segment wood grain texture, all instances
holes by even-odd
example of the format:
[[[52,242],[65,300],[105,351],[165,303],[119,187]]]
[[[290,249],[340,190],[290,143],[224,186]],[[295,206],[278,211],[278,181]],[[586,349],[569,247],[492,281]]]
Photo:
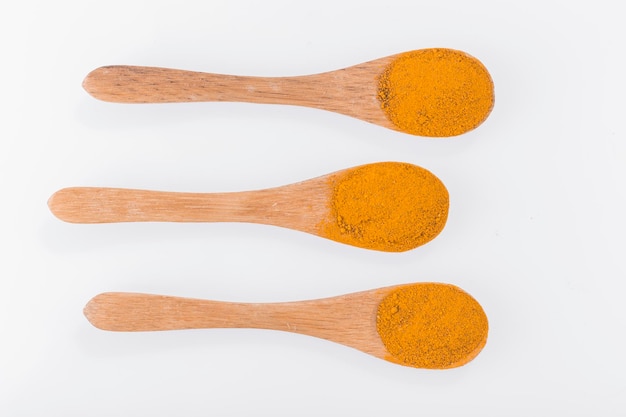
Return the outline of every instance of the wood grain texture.
[[[377,308],[381,301],[394,287],[384,288],[323,299],[280,303],[236,303],[134,293],[104,293],[96,296],[84,307],[84,314],[95,327],[105,330],[118,331],[147,331],[210,328],[250,328],[279,330],[313,336],[346,345],[382,359],[390,360],[389,355],[376,330],[376,320]]]
[[[337,173],[298,183],[263,190],[223,193],[189,193],[139,190],[114,188],[75,187],[62,189],[54,194],[47,203],[53,214],[62,220],[73,223],[152,222],[243,222],[273,225],[316,234],[318,225],[329,215],[329,203],[332,192],[332,179]]]
[[[107,66],[96,69],[87,75],[83,83],[84,89],[94,97],[105,101],[125,103],[157,103],[222,101],[296,105],[326,110],[346,115],[388,128],[397,130],[385,114],[378,99],[378,78],[387,66],[397,55],[386,57],[338,70],[317,74],[288,77],[257,77],[217,74],[164,68],[133,66]]]

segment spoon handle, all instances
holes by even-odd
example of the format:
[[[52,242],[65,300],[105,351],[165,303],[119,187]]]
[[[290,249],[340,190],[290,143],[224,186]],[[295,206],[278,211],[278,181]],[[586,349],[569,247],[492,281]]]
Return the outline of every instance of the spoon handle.
[[[92,96],[105,101],[133,103],[201,102],[206,101],[233,101],[263,103],[282,103],[310,95],[301,90],[312,88],[307,77],[297,77],[279,78],[242,76],[197,72],[164,68],[136,66],[105,66],[92,71],[84,80],[83,86]]]
[[[59,190],[48,201],[49,208],[56,217],[69,223],[163,222],[246,222],[280,226],[315,234],[317,225],[327,213],[328,187],[323,180],[312,181],[297,183],[286,186],[252,191],[220,193],[186,193],[127,189],[119,188],[73,187]]]
[[[302,76],[280,77],[263,77],[243,76],[198,72],[164,68],[136,66],[107,66],[98,68],[89,73],[83,82],[84,89],[94,97],[104,101],[126,103],[219,102],[243,102],[273,104],[286,104],[317,108],[344,114],[384,126],[392,126],[381,110],[378,100],[378,77],[392,57],[389,57],[330,72]]]
[[[378,356],[384,355],[385,350],[377,333],[375,322],[377,308],[381,298],[389,291],[384,289],[351,294],[329,298],[296,302],[270,303],[236,303],[146,294],[114,292],[99,294],[88,302],[84,309],[85,316],[97,328],[114,331],[148,331],[219,328],[249,328],[279,330],[312,336],[347,345]]]
[[[156,221],[195,222],[236,221],[246,217],[242,207],[246,206],[245,202],[250,199],[247,193],[215,193],[209,194],[168,192],[110,188],[76,187],[63,189],[53,194],[48,203],[50,208],[55,215],[63,220],[74,223],[102,223]]]
[[[103,293],[95,297],[86,305],[84,312],[89,321],[95,326],[103,330],[122,331],[149,331],[212,328],[256,328],[271,329],[279,327],[291,328],[289,321],[297,320],[297,314],[288,314],[292,304],[266,304],[236,303],[136,293]]]

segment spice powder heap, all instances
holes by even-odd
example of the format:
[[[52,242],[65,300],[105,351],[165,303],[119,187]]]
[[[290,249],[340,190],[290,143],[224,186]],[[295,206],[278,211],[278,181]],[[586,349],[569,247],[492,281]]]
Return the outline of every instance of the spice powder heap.
[[[384,112],[399,131],[421,136],[436,137],[446,137],[459,135],[475,128],[487,118],[494,105],[494,89],[491,77],[480,61],[463,52],[449,49],[434,48],[412,51],[401,54],[388,66],[379,79],[378,97]]]
[[[319,225],[320,234],[332,240],[363,248],[392,252],[399,252],[409,250],[429,242],[441,232],[447,220],[449,201],[449,195],[443,183],[429,171],[409,163],[384,162],[360,166],[338,174],[330,178],[332,193],[329,217]]]
[[[390,355],[389,361],[412,367],[435,369],[443,369],[461,366],[473,359],[485,345],[488,331],[488,323],[487,318],[480,304],[468,294],[459,288],[448,284],[423,283],[398,287],[385,297],[378,307],[377,318],[377,329],[382,341]]]

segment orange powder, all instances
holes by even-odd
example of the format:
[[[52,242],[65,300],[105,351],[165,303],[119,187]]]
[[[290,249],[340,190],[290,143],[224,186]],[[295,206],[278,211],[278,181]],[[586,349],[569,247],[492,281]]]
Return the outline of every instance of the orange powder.
[[[427,170],[408,163],[385,162],[360,166],[331,178],[332,195],[329,217],[319,225],[322,235],[337,241],[359,247],[383,251],[396,252],[409,250],[429,242],[441,232],[447,220],[449,201],[447,189],[439,179]]]
[[[435,48],[412,51],[401,54],[391,63],[380,77],[378,98],[384,111],[397,130],[416,135],[434,137],[442,137],[455,136],[474,129],[484,121],[490,113],[494,104],[494,89],[492,80],[488,72],[481,62],[464,52],[449,49]]]
[[[385,346],[390,354],[389,361],[420,368],[440,369],[451,368],[463,365],[475,357],[485,345],[488,331],[488,323],[487,318],[480,304],[468,294],[459,288],[448,284],[427,283],[407,285],[397,288],[384,298],[378,307],[377,322],[377,330]]]

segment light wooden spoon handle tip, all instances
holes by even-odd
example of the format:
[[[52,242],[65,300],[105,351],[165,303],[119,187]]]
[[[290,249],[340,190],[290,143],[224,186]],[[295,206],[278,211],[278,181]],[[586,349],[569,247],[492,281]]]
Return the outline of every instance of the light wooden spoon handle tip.
[[[49,209],[54,216],[63,221],[68,222],[73,222],[72,217],[67,215],[66,207],[68,206],[69,200],[70,189],[63,189],[56,192],[48,199],[47,204]]]
[[[82,85],[83,89],[94,98],[107,102],[124,103],[138,103],[179,101],[181,100],[167,100],[166,98],[153,95],[155,91],[160,91],[159,85],[165,85],[167,88],[168,79],[164,76],[155,79],[155,73],[159,75],[162,71],[165,75],[169,74],[168,70],[157,68],[153,68],[118,65],[113,65],[109,66],[102,66],[91,71],[84,79]]]
[[[109,71],[113,67],[101,67],[91,71],[84,79],[82,83],[82,86],[85,91],[93,97],[100,100],[112,102],[115,101],[110,96],[101,94],[102,89],[109,83],[103,82],[103,78],[102,76],[104,72]]]
[[[64,222],[73,223],[102,223],[111,221],[110,216],[112,210],[109,206],[109,201],[99,188],[83,187],[68,187],[55,192],[49,199],[47,203],[50,211],[56,217]]]
[[[83,313],[89,322],[95,327],[102,330],[123,332],[149,330],[171,330],[176,327],[167,326],[160,328],[162,322],[158,319],[167,314],[175,315],[174,311],[169,314],[167,306],[161,302],[168,297],[131,293],[105,292],[95,296],[83,307]],[[157,310],[151,315],[150,310]]]
[[[138,103],[184,101],[191,101],[188,96],[183,95],[176,97],[186,90],[175,83],[173,79],[168,79],[168,75],[179,72],[186,73],[191,72],[135,66],[112,65],[97,68],[91,71],[84,79],[82,83],[83,89],[94,98],[107,102],[122,103]]]
[[[98,69],[96,69],[87,74],[83,80],[82,84],[82,88],[88,93],[93,96],[92,91],[91,93],[92,87],[92,82],[93,76],[92,74]]]
[[[100,322],[99,318],[101,317],[98,312],[100,305],[100,301],[102,298],[107,296],[107,293],[102,293],[94,297],[87,303],[83,309],[83,314],[87,319],[93,326],[102,330],[111,330]]]

